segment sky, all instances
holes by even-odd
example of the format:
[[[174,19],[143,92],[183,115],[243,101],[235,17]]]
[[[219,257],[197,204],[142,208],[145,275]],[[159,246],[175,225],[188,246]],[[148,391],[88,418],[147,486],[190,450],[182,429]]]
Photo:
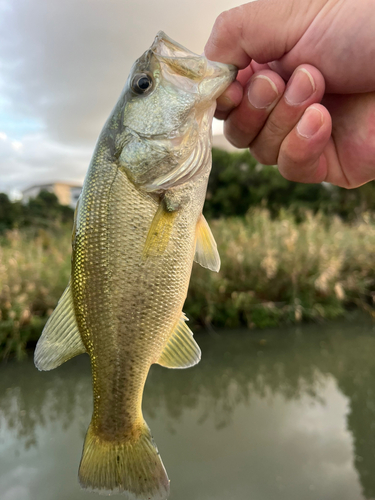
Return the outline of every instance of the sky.
[[[150,46],[157,32],[162,29],[172,38],[198,54],[202,53],[214,21],[220,13],[244,2],[231,0],[0,0],[0,30],[2,34],[0,48],[0,192],[12,192],[37,184],[55,181],[82,182],[92,154],[96,139],[106,119],[117,100],[133,62]],[[214,130],[219,133],[221,127],[216,122]]]

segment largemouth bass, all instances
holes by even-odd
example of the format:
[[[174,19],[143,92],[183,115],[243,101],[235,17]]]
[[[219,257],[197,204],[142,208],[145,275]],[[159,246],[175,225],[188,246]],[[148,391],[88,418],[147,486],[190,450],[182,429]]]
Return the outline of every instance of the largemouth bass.
[[[99,137],[76,210],[72,239],[72,269],[70,282],[44,329],[35,351],[35,364],[40,371],[53,369],[74,356],[87,352],[91,361],[94,399],[93,417],[86,435],[79,472],[81,487],[102,493],[125,492],[129,498],[166,499],[169,491],[169,480],[142,413],[141,405],[144,386],[151,364],[156,363],[169,368],[187,368],[199,362],[201,353],[186,322],[182,309],[187,293],[193,260],[214,271],[219,271],[220,262],[216,244],[202,212],[211,164],[211,126],[216,99],[236,76],[236,69],[232,66],[212,62],[189,51],[160,32],[151,47],[135,62],[123,91]]]

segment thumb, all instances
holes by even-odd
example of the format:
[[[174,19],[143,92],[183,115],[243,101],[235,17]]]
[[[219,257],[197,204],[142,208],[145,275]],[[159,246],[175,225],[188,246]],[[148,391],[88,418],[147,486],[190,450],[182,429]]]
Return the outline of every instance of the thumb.
[[[223,12],[216,20],[210,36],[205,48],[205,54],[208,59],[236,65],[240,69],[247,67],[252,58],[259,63],[267,63],[279,59],[285,54],[290,51],[302,36],[321,9],[330,0],[316,0],[312,2],[306,2],[306,0],[258,0]]]

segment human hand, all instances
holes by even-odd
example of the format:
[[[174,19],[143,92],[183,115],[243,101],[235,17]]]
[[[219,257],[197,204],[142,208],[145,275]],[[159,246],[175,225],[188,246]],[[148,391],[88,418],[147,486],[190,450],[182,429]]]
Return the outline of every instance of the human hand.
[[[316,0],[307,3],[303,0],[259,0],[222,13],[217,20],[205,49],[206,56],[210,59],[237,65],[241,70],[236,81],[218,100],[217,117],[225,120],[224,132],[231,143],[238,147],[250,147],[252,153],[261,163],[278,165],[281,173],[288,179],[301,182],[318,182],[325,181],[348,188],[356,187],[375,178],[375,10],[372,0]]]

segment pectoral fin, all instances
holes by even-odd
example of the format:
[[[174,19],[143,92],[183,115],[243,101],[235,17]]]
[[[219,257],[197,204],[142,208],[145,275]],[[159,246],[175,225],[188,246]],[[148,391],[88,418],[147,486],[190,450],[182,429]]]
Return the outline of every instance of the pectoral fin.
[[[164,203],[162,201],[154,217],[146,239],[146,242],[143,251],[143,258],[145,259],[150,256],[155,256],[162,255],[168,244],[173,227],[174,221],[178,211],[168,211],[166,208]]]
[[[216,272],[220,271],[220,257],[218,252],[217,245],[207,222],[202,213],[197,223],[196,234],[196,246],[194,260],[202,266]]]
[[[74,219],[72,233],[72,246],[74,249],[75,244],[76,236],[78,225],[78,213],[80,201],[80,196],[77,201],[77,202],[74,214]]]
[[[176,326],[157,363],[168,368],[187,368],[193,366],[199,362],[201,358],[201,351],[194,339],[191,331],[185,322],[188,319],[183,314]]]
[[[34,361],[37,368],[44,371],[54,369],[66,361],[79,354],[86,352],[85,348],[80,335],[76,321],[71,290],[69,284],[58,303],[56,308],[47,322],[40,338],[37,344],[34,356]]]

